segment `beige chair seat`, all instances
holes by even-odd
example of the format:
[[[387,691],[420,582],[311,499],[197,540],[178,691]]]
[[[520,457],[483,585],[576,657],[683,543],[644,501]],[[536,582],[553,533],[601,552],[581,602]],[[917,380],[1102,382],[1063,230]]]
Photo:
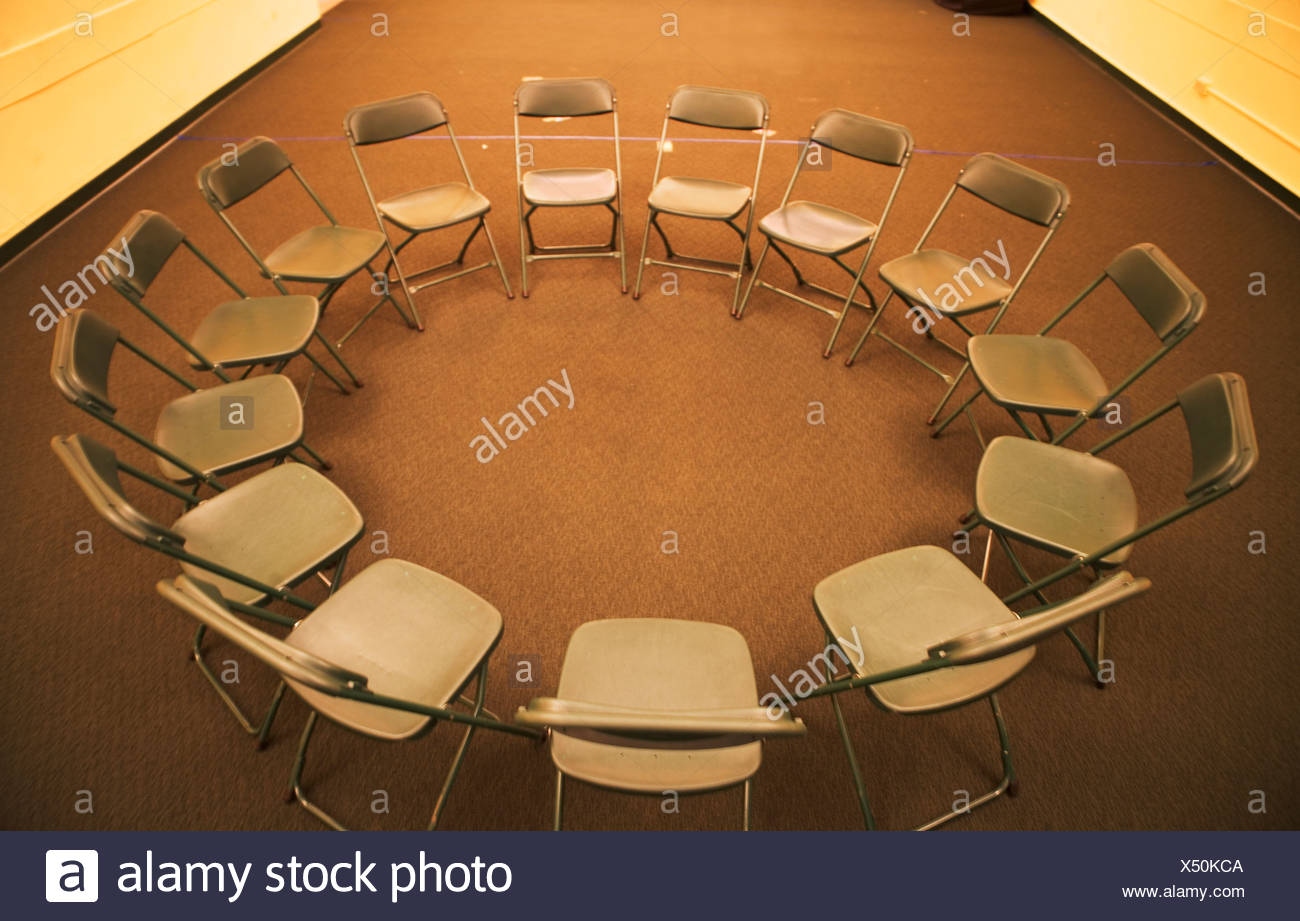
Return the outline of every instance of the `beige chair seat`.
[[[283,375],[264,375],[200,390],[172,401],[160,413],[154,436],[155,443],[203,472],[216,475],[243,467],[286,452],[301,441],[303,433],[303,414],[299,396],[291,380]],[[166,478],[180,482],[192,480],[192,476],[162,457],[157,457],[158,468]],[[250,423],[247,427],[226,427],[233,410],[227,399],[242,404],[243,418]]]
[[[969,340],[968,353],[972,371],[992,401],[1009,409],[1056,414],[1075,414],[1092,410],[1108,393],[1109,389],[1095,366],[1077,347],[1064,339],[1035,335],[980,335]]]
[[[370,691],[436,708],[450,704],[500,638],[504,619],[490,603],[447,577],[411,563],[386,558],[364,569],[297,625],[287,640],[288,644],[367,677]],[[332,696],[292,681],[288,683],[318,712],[337,723],[370,736],[388,740],[408,739],[428,729],[433,717]]]
[[[283,279],[294,281],[329,283],[345,280],[372,260],[385,247],[385,237],[379,231],[332,225],[319,225],[300,232],[279,246],[264,259],[268,271]]]
[[[1002,280],[977,267],[972,269],[970,260],[944,250],[927,249],[897,258],[883,265],[879,272],[880,277],[909,303],[931,306],[941,314],[956,316],[988,309],[1001,303],[1011,292],[1011,288]],[[938,290],[944,285],[951,285],[961,300],[955,307],[944,307],[945,295],[952,292]],[[918,293],[918,289],[930,298],[929,303]],[[990,264],[990,269],[996,272],[996,264]]]
[[[195,349],[208,360],[220,366],[232,367],[278,361],[296,354],[304,348],[315,330],[320,311],[317,299],[309,295],[288,295],[237,299],[219,304],[203,320],[191,339]],[[204,366],[192,357],[189,364],[196,368]]]
[[[650,194],[648,201],[652,210],[685,217],[708,219],[726,220],[734,217],[744,209],[750,198],[751,187],[722,180],[690,177],[664,177],[659,180]]]
[[[845,211],[815,202],[795,201],[765,216],[760,223],[760,230],[769,237],[807,251],[829,256],[849,251],[869,241],[878,229],[876,224]]]
[[[1015,615],[954,555],[937,547],[921,546],[892,552],[849,566],[819,583],[814,591],[814,604],[824,627],[846,647],[862,646],[861,662],[855,661],[852,648],[843,649],[856,676],[860,677],[916,664],[929,658],[928,647],[974,630],[1006,622]],[[986,696],[1007,683],[1028,665],[1035,652],[1033,646],[991,661],[942,669],[873,685],[867,689],[882,707],[900,713],[930,712],[955,707]]]
[[[599,204],[613,201],[617,193],[617,180],[613,171],[605,168],[557,168],[533,170],[525,174],[522,179],[523,197],[528,203],[545,206],[575,206]]]
[[[993,528],[1035,546],[1067,556],[1087,555],[1134,531],[1138,524],[1137,499],[1125,471],[1107,460],[1063,447],[1016,437],[998,437],[989,444],[977,471],[975,497],[978,516]],[[1103,565],[1117,565],[1129,556],[1131,544],[1101,559]]]
[[[171,529],[185,538],[186,551],[277,588],[289,587],[358,538],[363,526],[362,516],[346,495],[324,476],[305,464],[289,463],[264,471],[202,502],[175,522]],[[221,577],[192,564],[182,563],[182,569],[194,578],[212,583],[230,601],[253,604],[265,597],[255,589]]]
[[[752,661],[746,642],[736,630],[720,625],[669,619],[615,619],[585,623],[574,632],[566,652],[556,696],[565,700],[639,709],[700,710],[757,707],[757,694]],[[585,782],[624,791],[660,794],[669,789],[680,793],[708,791],[741,783],[752,777],[761,764],[761,741],[714,749],[623,747],[557,733],[552,736],[552,756],[558,771]]]
[[[461,182],[449,182],[409,192],[380,202],[377,206],[381,214],[393,223],[410,233],[420,233],[456,224],[486,214],[490,209],[490,202],[485,196]]]

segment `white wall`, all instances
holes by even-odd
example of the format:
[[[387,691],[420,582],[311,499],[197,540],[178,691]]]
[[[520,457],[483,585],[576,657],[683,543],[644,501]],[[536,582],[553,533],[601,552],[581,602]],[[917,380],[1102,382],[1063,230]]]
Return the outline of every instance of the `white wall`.
[[[1035,8],[1093,51],[1293,193],[1300,195],[1300,0],[1030,0]]]
[[[6,241],[234,77],[287,42],[319,18],[316,0],[0,0],[0,201],[0,243]]]

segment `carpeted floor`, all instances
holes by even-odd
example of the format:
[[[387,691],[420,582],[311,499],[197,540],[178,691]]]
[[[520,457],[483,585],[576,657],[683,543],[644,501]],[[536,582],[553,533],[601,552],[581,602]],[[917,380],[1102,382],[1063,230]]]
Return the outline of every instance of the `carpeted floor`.
[[[439,4],[354,1],[328,14],[320,31],[0,273],[7,305],[0,354],[5,385],[6,591],[0,658],[11,692],[2,717],[0,825],[12,828],[317,828],[305,811],[280,804],[305,707],[288,699],[266,752],[256,753],[185,656],[192,626],[152,591],[173,567],[102,523],[49,452],[51,435],[83,431],[140,463],[145,455],[61,400],[46,375],[53,335],[35,330],[27,308],[92,258],[139,207],[164,211],[252,292],[272,290],[196,193],[194,172],[231,142],[262,133],[277,138],[343,223],[373,224],[339,124],[350,105],[425,88],[446,100],[515,287],[519,276],[510,140],[512,88],[526,75],[604,75],[619,89],[629,250],[638,251],[663,104],[675,85],[690,82],[761,90],[771,100],[773,136],[757,199],[760,215],[776,205],[812,118],[835,104],[909,125],[919,150],[878,248],[877,263],[910,250],[967,154],[997,150],[1065,181],[1074,195],[1070,216],[1005,320],[1003,332],[1034,332],[1127,244],[1159,244],[1207,294],[1204,327],[1130,391],[1131,413],[1142,414],[1206,371],[1238,370],[1248,382],[1263,459],[1241,492],[1141,544],[1129,564],[1155,588],[1110,619],[1116,684],[1098,693],[1063,638],[1044,644],[1031,668],[1002,695],[1022,791],[959,822],[966,829],[1277,828],[1297,826],[1297,636],[1293,474],[1300,456],[1293,381],[1300,226],[1032,18],[975,19],[964,38],[930,0],[815,0],[782,6],[697,0],[675,4],[676,30],[658,8],[592,2]],[[604,617],[678,617],[732,624],[748,638],[762,692],[822,648],[810,594],[820,578],[868,556],[917,543],[951,546],[957,516],[970,505],[979,444],[964,424],[932,442],[923,421],[943,390],[939,380],[877,341],[850,370],[841,361],[867,322],[853,315],[832,361],[819,358],[830,319],[760,290],[741,324],[729,318],[726,279],[649,268],[642,300],[619,295],[616,266],[607,261],[548,263],[532,270],[532,297],[507,301],[490,270],[419,295],[428,331],[414,334],[386,307],[344,350],[367,386],[347,398],[316,381],[307,408],[308,436],[366,518],[368,535],[349,561],[354,574],[383,549],[462,582],[498,606],[506,621],[487,695],[500,714],[554,688],[567,639],[578,624]],[[857,697],[845,703],[882,826],[911,826],[996,782],[999,764],[992,720],[983,706],[918,719],[890,716]],[[318,734],[306,781],[315,796],[354,826],[384,828],[422,826],[457,734],[441,730],[413,745],[383,745],[330,728]],[[808,736],[768,746],[752,808],[757,829],[858,828],[857,806],[829,704],[800,705]],[[476,737],[444,818],[447,828],[540,829],[549,824],[553,773],[545,750],[512,737]],[[573,828],[691,829],[735,827],[740,792],[664,802],[572,787],[567,820]],[[1155,345],[1154,338],[1111,291],[1061,328],[1115,380]],[[1120,454],[1149,516],[1178,502],[1190,467],[1179,421],[1172,416]],[[469,446],[482,424],[565,372],[575,397],[485,465]],[[959,251],[1004,245],[1018,269],[1035,238],[967,201],[953,211],[934,242]],[[372,159],[382,195],[447,175],[455,167],[446,141],[414,140]],[[798,194],[877,213],[888,177],[838,156]],[[190,258],[165,273],[150,301],[188,331],[222,291]],[[145,428],[177,387],[124,354],[111,382],[125,421]],[[302,225],[309,207],[282,179],[270,207],[252,203],[235,216],[264,250]],[[680,144],[665,159],[674,173],[746,176],[754,145]],[[177,364],[180,352],[114,293],[98,293],[89,305]],[[239,663],[238,699],[259,708],[274,687],[267,669],[214,641],[212,658]],[[586,141],[535,142],[536,166],[599,162],[609,147]],[[363,281],[352,281],[331,304],[322,326],[338,337],[372,300]],[[551,241],[606,233],[600,215],[570,213],[538,221]],[[683,250],[733,255],[736,239],[722,229],[677,229]],[[946,366],[952,359],[913,335],[897,310],[882,325]],[[412,248],[411,266],[455,250],[447,236]],[[1014,432],[1007,417],[981,403],[975,411],[988,434]],[[996,552],[991,583],[1009,591],[1015,576]],[[515,686],[513,664],[534,661],[536,687]],[[784,284],[790,275],[773,259],[763,275]],[[93,554],[77,553],[80,531],[92,532]],[[1099,165],[1102,144],[1114,144],[1116,165]],[[1263,273],[1267,294],[1251,294],[1252,273]],[[288,373],[303,387],[308,367],[295,362]]]

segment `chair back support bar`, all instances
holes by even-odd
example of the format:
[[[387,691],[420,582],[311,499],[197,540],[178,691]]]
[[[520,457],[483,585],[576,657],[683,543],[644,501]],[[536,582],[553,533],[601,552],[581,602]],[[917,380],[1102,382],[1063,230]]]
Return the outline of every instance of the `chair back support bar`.
[[[293,165],[286,154],[271,138],[260,136],[250,139],[239,145],[233,155],[224,154],[202,167],[197,175],[198,185],[205,198],[219,212],[231,207],[258,190]]]
[[[92,439],[77,435],[53,437],[50,447],[98,513],[117,530],[130,539],[140,543],[165,544],[178,548],[182,547],[185,541],[184,537],[159,524],[152,518],[138,510],[125,496],[119,476],[120,464],[112,450]]]
[[[1127,248],[1113,260],[1105,271],[1160,339],[1165,340],[1177,333],[1188,331],[1200,321],[1205,309],[1205,296],[1158,247],[1148,242]]]
[[[768,709],[758,707],[738,709],[686,711],[626,708],[549,697],[533,699],[528,706],[517,709],[516,721],[525,725],[548,727],[560,732],[610,744],[633,745],[639,740],[654,748],[663,748],[665,742],[675,741],[683,748],[718,748],[744,744],[771,736],[800,735],[806,731],[803,723],[786,712],[779,718],[773,718]]]
[[[1134,577],[1125,570],[1096,583],[1083,593],[1046,609],[959,636],[931,647],[927,651],[930,658],[943,660],[950,666],[970,664],[996,659],[1034,645],[1054,634],[1063,631],[1084,617],[1119,604],[1147,590],[1151,584],[1149,579]]]
[[[344,127],[351,142],[357,147],[396,140],[439,128],[447,122],[445,110],[440,100],[430,92],[419,92],[354,107],[345,116]]]
[[[913,137],[904,126],[863,115],[836,107],[822,114],[812,127],[810,137],[813,142],[844,154],[883,165],[899,167],[909,157],[913,148]]]
[[[1001,209],[1042,226],[1051,226],[1069,206],[1069,191],[1063,183],[1051,177],[1018,164],[997,154],[983,153],[972,158],[965,166],[956,181],[956,185]]]
[[[754,92],[684,84],[675,90],[668,104],[667,119],[700,126],[729,130],[755,130],[765,128],[769,113],[769,105],[766,97]]]
[[[514,100],[517,115],[525,117],[579,117],[608,114],[614,111],[615,93],[613,86],[601,77],[566,79],[558,78],[523,82],[516,89]]]
[[[1210,374],[1179,392],[1176,398],[1187,426],[1192,458],[1192,477],[1184,493],[1191,500],[1233,490],[1247,479],[1258,461],[1258,446],[1244,380],[1238,374],[1228,372]]]

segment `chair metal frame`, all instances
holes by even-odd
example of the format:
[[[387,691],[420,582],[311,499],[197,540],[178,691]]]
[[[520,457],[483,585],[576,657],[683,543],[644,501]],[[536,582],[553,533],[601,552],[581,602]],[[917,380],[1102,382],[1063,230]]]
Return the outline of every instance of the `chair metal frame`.
[[[1152,583],[1123,571],[1095,584],[1079,595],[1059,603],[1017,613],[1008,608],[1008,621],[936,643],[927,648],[927,659],[913,664],[865,676],[834,678],[807,693],[805,700],[829,695],[855,785],[856,793],[867,831],[877,828],[862,775],[838,694],[941,669],[994,660],[1032,646],[1090,614],[1125,601],[1145,591]],[[1002,774],[997,785],[959,809],[955,808],[919,826],[915,830],[932,830],[1003,795],[1018,796],[1019,786],[1012,759],[1009,736],[996,693],[1014,680],[1014,676],[982,697],[945,709],[958,709],[986,698],[990,703],[998,735]],[[838,638],[827,631],[828,648],[834,648],[846,663],[850,661]],[[824,620],[814,598],[814,611]],[[835,661],[827,655],[828,666]]]
[[[197,174],[197,183],[204,199],[254,260],[264,277],[268,278],[283,295],[289,293],[282,278],[270,270],[265,261],[228,216],[227,211],[233,206],[257,193],[283,172],[288,171],[327,219],[331,227],[341,226],[281,147],[273,139],[258,135],[240,144],[235,153],[236,163],[258,149],[268,146],[279,155],[269,164],[259,164],[267,174],[241,194],[225,201],[212,186],[212,176],[219,170],[238,167],[225,163],[224,157],[219,157],[202,167]],[[414,320],[405,313],[387,288],[382,296],[336,344],[323,337],[322,341],[356,388],[364,386],[337,351],[355,331],[386,302],[390,303],[411,329],[417,328]],[[322,315],[337,292],[349,279],[364,267],[372,278],[378,275],[369,261],[347,277],[327,282],[317,295]]]
[[[207,358],[187,339],[181,335],[156,312],[143,302],[148,289],[170,260],[177,246],[182,245],[241,299],[248,300],[249,296],[236,282],[213,261],[168,217],[158,212],[142,210],[133,217],[121,234],[122,238],[128,240],[149,221],[162,220],[175,233],[176,238],[168,254],[142,272],[139,253],[134,254],[135,272],[127,277],[120,272],[110,276],[110,284],[115,290],[186,351],[196,364],[196,370],[209,370],[225,383],[233,380],[226,372],[226,367],[239,367],[232,364],[220,365]],[[349,392],[344,384],[304,347],[300,353],[344,394]],[[280,373],[298,352],[272,362],[272,373]],[[251,360],[245,364],[245,370],[240,379],[247,378],[259,361]],[[329,347],[317,325],[311,335]],[[114,259],[107,252],[105,258]]]
[[[696,217],[691,219],[717,221],[732,229],[740,236],[742,244],[740,260],[734,265],[728,261],[676,253],[659,221],[660,212],[647,202],[647,214],[633,295],[634,300],[639,299],[645,265],[654,265],[728,277],[735,280],[731,309],[732,315],[737,312],[745,266],[753,264],[749,250],[749,242],[752,232],[756,199],[766,146],[770,116],[770,103],[761,93],[692,85],[683,85],[676,89],[667,102],[657,149],[656,163],[651,184],[651,195],[660,182],[662,162],[670,121],[725,131],[757,131],[759,135],[757,161],[748,199],[742,210],[746,212],[746,225],[743,230],[733,222],[740,213],[727,218]],[[761,105],[761,118],[753,125],[747,119],[730,125],[718,117],[711,120],[691,116],[690,112],[673,113],[680,99],[706,94],[747,98]],[[656,231],[664,245],[666,253],[665,260],[657,260],[646,256],[651,227]],[[675,257],[693,261],[695,265],[672,261]]]
[[[424,329],[414,298],[415,292],[493,266],[497,267],[507,298],[514,298],[501,258],[486,221],[488,210],[474,218],[465,218],[427,230],[415,231],[408,230],[383,213],[362,163],[358,148],[388,143],[433,131],[445,127],[461,170],[465,185],[472,191],[477,191],[451,123],[449,112],[438,97],[428,92],[419,92],[354,107],[348,112],[343,123],[350,151],[380,230],[384,233],[389,253],[385,274],[390,284],[389,269],[395,270],[409,308],[419,330]],[[449,261],[409,273],[405,273],[398,260],[398,253],[419,236],[448,228],[470,220],[475,220],[475,226],[463,242],[456,257]],[[493,257],[489,261],[414,285],[410,281],[455,266],[463,266],[467,249],[481,230],[484,234]],[[364,131],[361,125],[368,115],[382,118],[386,115],[395,121]],[[389,224],[408,235],[394,247]],[[425,110],[422,117],[415,110],[421,103]]]
[[[321,471],[331,469],[331,465],[308,445],[301,434],[297,442],[280,451],[251,457],[240,463],[206,472],[116,419],[117,407],[106,400],[106,393],[97,395],[74,370],[77,336],[86,323],[99,323],[114,331],[114,343],[109,348],[103,371],[106,380],[115,347],[119,344],[192,393],[198,393],[201,389],[121,334],[119,330],[88,309],[83,309],[65,319],[56,332],[51,365],[51,378],[66,400],[91,416],[152,453],[184,471],[189,476],[177,482],[194,485],[196,492],[201,483],[219,492],[226,488],[219,478],[220,474],[234,472],[273,459],[278,463],[287,458],[299,460],[293,453],[299,446],[312,458]]]
[[[600,77],[583,78],[556,78],[525,81],[516,88],[513,99],[513,125],[522,297],[528,298],[528,263],[549,260],[591,258],[617,258],[619,262],[621,293],[627,294],[626,253],[622,196],[621,146],[617,94],[612,84]],[[526,199],[524,193],[524,172],[521,162],[520,118],[559,119],[598,117],[612,115],[612,137],[614,148],[615,193],[613,201],[597,202],[611,212],[611,231],[608,243],[540,245],[536,243],[531,223],[532,214],[542,207],[591,207],[587,204],[532,203]],[[608,105],[601,101],[591,107],[592,99],[561,99],[544,106],[531,104],[521,109],[520,95],[524,93],[535,93],[539,87],[562,95],[565,89],[579,89],[585,83],[607,96]]]
[[[1161,343],[1160,347],[1145,359],[1087,411],[1071,414],[1043,406],[1035,411],[1051,444],[1060,444],[1092,418],[1102,415],[1107,406],[1162,359],[1195,329],[1204,316],[1205,300],[1203,293],[1185,277],[1159,249],[1151,244],[1138,244],[1123,251],[1045,326],[1036,335],[1045,337],[1108,278],[1115,280],[1112,273],[1117,263],[1131,254],[1141,254],[1170,277],[1186,297],[1185,308],[1175,323],[1162,318],[1168,328],[1162,331],[1148,318]],[[932,430],[931,437],[937,437],[959,415],[966,411],[986,389],[977,381],[977,387],[970,397]],[[1018,409],[999,403],[1026,436],[1035,440],[1042,439],[1026,424]],[[1048,415],[1074,415],[1070,424],[1059,433],[1055,433],[1048,419]],[[967,413],[981,446],[985,446],[985,440],[973,416]],[[1129,296],[1130,302],[1145,319],[1148,314]]]
[[[874,295],[862,279],[896,199],[912,156],[914,144],[911,134],[904,126],[841,109],[831,109],[819,116],[810,129],[808,138],[800,149],[798,161],[777,210],[785,208],[807,161],[810,149],[815,145],[861,160],[898,169],[874,233],[865,242],[866,250],[856,271],[840,258],[863,244],[837,253],[822,254],[854,279],[846,296],[806,279],[791,258],[774,239],[765,232],[760,221],[759,228],[765,239],[744,294],[733,316],[742,319],[755,285],[765,288],[834,318],[837,322],[823,353],[824,358],[829,358],[852,305],[871,312],[878,309]],[[870,126],[874,130],[897,132],[903,140],[902,153],[896,157],[880,152],[874,157],[861,150],[854,151],[844,142],[836,143],[834,131],[837,122]],[[791,269],[798,287],[808,288],[838,300],[843,297],[843,306],[838,310],[831,309],[793,292],[761,280],[760,271],[769,248],[773,249]],[[870,303],[864,304],[853,297],[860,286]],[[881,337],[901,348],[894,340],[880,333]],[[806,252],[813,252],[790,244]]]
[[[982,333],[986,335],[993,333],[1056,233],[1068,210],[1070,196],[1064,184],[1044,174],[1019,166],[996,154],[983,153],[971,158],[962,168],[910,254],[920,253],[959,189],[986,201],[1006,213],[1046,228],[1046,232],[1005,298],[994,304],[965,313],[995,311],[993,318]],[[967,178],[973,167],[982,168],[984,163],[992,163],[994,169],[1021,174],[1031,174],[1033,181],[1051,185],[1056,191],[1057,203],[1050,214],[1023,214],[963,182],[974,184],[974,180]],[[910,357],[949,384],[948,389],[927,420],[928,425],[934,423],[970,367],[965,351],[934,335],[932,328],[927,328],[925,336],[961,359],[964,364],[955,376],[950,375],[908,350],[902,349]],[[846,360],[846,366],[851,366],[870,336],[876,333],[876,327],[890,302],[897,293],[911,308],[917,307],[908,296],[890,286],[890,290]],[[969,338],[977,334],[958,315],[940,311],[944,319],[951,320],[957,328]]]
[[[974,508],[961,518],[961,526],[968,531],[980,525],[988,527],[1024,585],[1003,597],[1003,603],[1010,604],[1032,595],[1042,605],[1052,604],[1042,590],[1086,569],[1095,582],[1104,570],[1119,564],[1105,562],[1105,558],[1227,495],[1242,485],[1249,477],[1258,461],[1259,451],[1244,380],[1232,371],[1207,375],[1182,390],[1175,398],[1126,428],[1100,442],[1085,453],[1096,457],[1179,407],[1183,412],[1193,450],[1193,480],[1185,490],[1185,502],[1136,528],[1131,532],[1085,555],[1073,555],[1066,564],[1044,577],[1033,579],[1012,546],[1011,537],[1062,556],[1060,551],[1045,544],[1035,543],[1020,535],[1006,534],[994,527]],[[1198,398],[1197,387],[1209,387],[1213,382],[1222,388],[1232,448],[1231,456],[1217,469],[1206,472],[1199,469],[1204,462],[1198,455],[1211,449],[1208,435],[1194,431],[1183,400]],[[1103,609],[1098,614],[1095,650],[1089,650],[1071,629],[1066,632],[1085,663],[1098,688],[1103,689],[1107,683],[1102,679],[1101,664],[1104,660],[1105,614]],[[985,568],[991,544],[991,539],[986,549]]]
[[[331,696],[434,718],[415,738],[426,736],[439,721],[467,727],[442,786],[427,828],[435,830],[475,730],[483,728],[537,740],[545,739],[545,733],[535,729],[503,722],[484,707],[488,661],[498,643],[494,641],[453,699],[473,709],[468,713],[443,707],[432,707],[370,690],[366,676],[341,667],[287,643],[233,616],[229,603],[209,585],[182,575],[172,581],[162,580],[156,584],[160,595],[199,621],[200,629],[211,628],[281,674],[281,694],[287,678]],[[306,810],[336,831],[345,828],[325,810],[307,798],[301,786],[306,754],[319,714],[313,709],[303,730],[285,798],[286,802],[298,801]],[[476,694],[472,701],[462,693],[476,679]]]
[[[100,516],[125,537],[162,554],[259,591],[264,598],[272,598],[309,613],[318,605],[285,588],[278,588],[185,550],[186,538],[139,511],[120,490],[120,482],[106,482],[95,461],[111,464],[114,481],[122,472],[181,501],[186,513],[201,503],[196,497],[161,479],[120,460],[112,450],[82,435],[56,436],[50,442],[53,451]],[[187,653],[245,732],[253,736],[260,751],[265,745],[284,692],[283,683],[277,689],[264,716],[256,721],[247,716],[206,662],[202,648],[206,627],[199,625]],[[346,545],[295,580],[291,587],[317,576],[328,585],[331,593],[341,581],[350,548],[364,534],[364,525]],[[300,619],[279,614],[257,605],[228,600],[224,604],[242,613],[281,626],[291,627]],[[324,576],[325,570],[332,568],[331,577]]]

